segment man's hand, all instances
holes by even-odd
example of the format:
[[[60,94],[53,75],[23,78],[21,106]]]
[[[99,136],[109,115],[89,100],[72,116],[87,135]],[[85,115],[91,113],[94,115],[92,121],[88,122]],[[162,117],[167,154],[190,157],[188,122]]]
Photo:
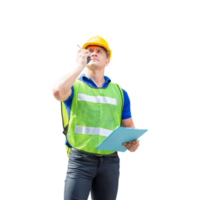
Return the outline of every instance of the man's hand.
[[[134,141],[130,141],[126,143],[123,143],[123,147],[124,146],[131,152],[135,152],[137,149],[139,145],[139,140],[132,140]]]

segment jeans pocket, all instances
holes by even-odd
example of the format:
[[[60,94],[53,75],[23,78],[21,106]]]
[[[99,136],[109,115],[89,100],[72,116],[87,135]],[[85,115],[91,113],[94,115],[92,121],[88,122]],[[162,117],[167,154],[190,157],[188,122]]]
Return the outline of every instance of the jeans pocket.
[[[86,156],[87,155],[80,152],[77,152],[71,151],[69,157],[70,160],[81,160],[85,158]]]

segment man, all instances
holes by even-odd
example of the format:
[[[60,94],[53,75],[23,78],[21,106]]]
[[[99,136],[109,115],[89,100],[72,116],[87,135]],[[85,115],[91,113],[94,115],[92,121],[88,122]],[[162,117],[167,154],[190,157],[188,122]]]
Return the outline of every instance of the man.
[[[69,118],[69,122],[66,137],[66,146],[70,149],[67,176],[66,175],[64,200],[87,200],[90,191],[93,200],[115,200],[117,195],[119,174],[119,158],[117,152],[112,151],[98,150],[94,149],[118,126],[135,128],[130,111],[130,101],[127,93],[116,84],[112,83],[110,79],[104,75],[105,67],[109,64],[111,56],[111,51],[106,41],[98,35],[89,39],[77,53],[77,67],[69,73],[56,82],[53,88],[53,94],[56,99],[65,103]],[[139,140],[137,140],[122,144],[130,151],[133,152],[139,147]],[[78,77],[84,68],[86,68],[85,73]],[[87,61],[88,57],[92,58],[88,64]]]

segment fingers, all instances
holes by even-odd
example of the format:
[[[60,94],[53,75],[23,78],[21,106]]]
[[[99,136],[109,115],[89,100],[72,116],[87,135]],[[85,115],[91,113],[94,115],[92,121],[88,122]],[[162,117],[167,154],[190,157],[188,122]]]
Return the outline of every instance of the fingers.
[[[131,141],[128,142],[132,144],[137,144],[138,143],[139,145],[139,140],[133,140]]]
[[[77,57],[76,60],[79,67],[80,65],[82,69],[83,68],[87,65],[87,58],[92,54],[86,49],[79,49],[77,53]]]
[[[135,143],[142,142],[142,139],[136,139],[138,140],[134,140],[128,141],[131,143]]]
[[[75,49],[75,52],[80,53],[80,52],[83,53],[90,53],[90,51],[86,49]]]
[[[87,50],[83,49],[79,49],[81,50],[78,50],[77,54],[77,58],[85,58],[89,56],[90,56],[91,53]]]
[[[139,140],[133,140],[128,142],[122,143],[126,145],[131,144],[131,145],[134,144],[139,144]]]
[[[75,56],[79,56],[81,54],[86,54],[90,53],[88,50],[84,49],[75,49]]]

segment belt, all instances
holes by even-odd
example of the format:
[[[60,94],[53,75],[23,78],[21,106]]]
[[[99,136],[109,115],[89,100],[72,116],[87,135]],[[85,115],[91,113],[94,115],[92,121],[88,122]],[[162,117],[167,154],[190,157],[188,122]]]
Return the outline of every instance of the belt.
[[[94,156],[99,157],[107,157],[114,156],[118,156],[118,154],[119,153],[115,152],[111,154],[105,155],[92,153],[86,152],[82,150],[77,149],[73,147],[72,146],[71,151],[78,152],[85,154]]]

